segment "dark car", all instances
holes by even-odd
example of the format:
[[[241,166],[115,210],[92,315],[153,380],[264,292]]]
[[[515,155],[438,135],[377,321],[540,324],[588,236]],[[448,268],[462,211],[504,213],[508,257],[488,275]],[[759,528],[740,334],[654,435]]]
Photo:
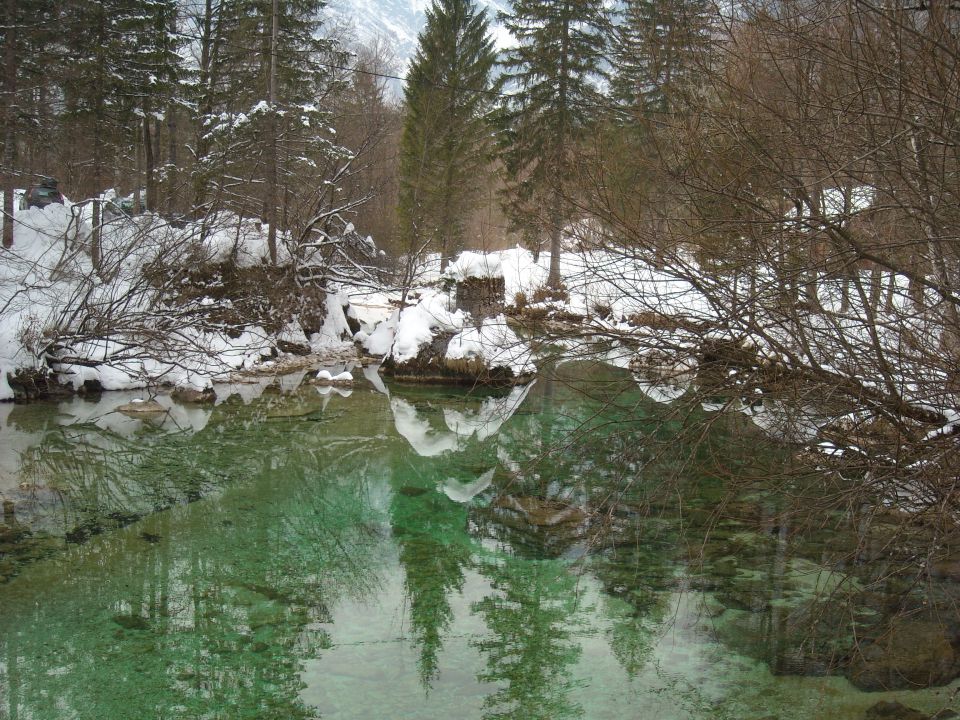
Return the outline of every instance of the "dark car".
[[[42,208],[54,203],[64,204],[64,198],[58,189],[56,181],[52,180],[44,180],[38,184],[30,185],[25,191],[21,199],[20,205],[21,209],[25,209],[33,207]]]

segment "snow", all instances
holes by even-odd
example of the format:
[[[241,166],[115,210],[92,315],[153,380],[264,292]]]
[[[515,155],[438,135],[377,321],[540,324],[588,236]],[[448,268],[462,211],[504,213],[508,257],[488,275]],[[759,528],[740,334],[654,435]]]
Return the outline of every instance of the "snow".
[[[489,254],[467,251],[460,254],[454,262],[447,268],[446,275],[457,282],[461,282],[469,278],[498,278],[503,277],[503,270],[501,257],[499,253],[489,253]]]
[[[507,324],[505,316],[501,314],[497,317],[484,319],[479,328],[473,327],[466,328],[450,340],[446,354],[446,360],[479,360],[486,368],[509,368],[516,377],[537,372],[530,349],[510,328]]]
[[[435,288],[414,288],[409,297],[415,302],[397,311],[398,293],[345,287],[329,289],[323,326],[308,339],[294,317],[275,335],[255,326],[240,327],[239,338],[186,326],[170,333],[160,348],[130,334],[106,332],[78,333],[70,345],[48,350],[49,337],[71,323],[80,300],[109,321],[125,317],[122,313],[154,313],[153,299],[142,286],[142,270],[153,262],[234,262],[242,267],[257,267],[269,260],[265,228],[257,221],[222,212],[205,225],[175,230],[151,214],[119,217],[103,226],[104,281],[98,278],[84,249],[90,238],[90,206],[69,204],[15,211],[15,246],[0,253],[0,401],[14,398],[7,374],[42,366],[49,358],[62,379],[77,388],[94,381],[109,390],[130,390],[161,384],[203,390],[213,385],[248,399],[262,386],[223,386],[231,371],[262,366],[281,340],[310,347],[315,352],[361,345],[369,354],[402,363],[412,359],[441,332],[453,334],[444,357],[450,361],[475,361],[489,368],[509,368],[516,376],[536,372],[533,356],[502,316],[478,320],[454,309],[449,295]],[[450,279],[503,277],[507,306],[522,292],[535,308],[584,316],[586,325],[609,337],[630,338],[607,359],[635,371],[638,388],[654,401],[669,404],[683,396],[696,375],[695,351],[703,332],[652,328],[630,320],[637,315],[677,319],[678,327],[721,324],[723,330],[708,336],[755,352],[762,361],[807,366],[868,389],[894,385],[907,404],[939,414],[943,421],[924,438],[925,442],[944,441],[960,427],[957,401],[944,368],[929,366],[926,351],[942,345],[943,309],[931,292],[924,312],[914,311],[904,277],[882,272],[883,291],[893,292],[891,307],[880,310],[876,324],[868,324],[864,299],[853,292],[845,299],[838,278],[817,276],[818,298],[825,312],[794,313],[787,320],[772,301],[768,307],[755,299],[778,296],[777,278],[769,267],[752,267],[750,279],[702,267],[680,249],[655,264],[628,252],[604,249],[588,241],[567,243],[558,261],[568,298],[534,303],[535,292],[544,287],[550,263],[549,252],[538,257],[519,247],[499,252],[463,252],[445,274]],[[497,423],[497,414],[444,412],[447,429],[430,428],[403,400],[391,398],[398,429],[419,452],[438,453],[462,447],[463,438],[480,437]],[[769,435],[812,443],[832,418],[815,416],[814,408],[734,399],[723,406],[741,410]],[[867,209],[873,193],[866,187],[844,194],[827,189],[823,200],[828,213]],[[438,256],[427,256],[418,271],[420,280],[441,280]],[[192,312],[228,304],[212,293],[185,310]],[[658,355],[668,348],[674,365],[657,369]],[[736,310],[748,298],[756,315],[748,320]],[[279,237],[280,262],[289,257],[288,237]],[[572,356],[586,352],[582,344],[568,347]],[[884,360],[894,367],[893,376],[885,380]],[[354,335],[347,320],[359,322],[362,329]],[[865,270],[859,277],[866,288],[872,277]],[[330,381],[347,378],[326,370]]]
[[[450,311],[451,302],[449,296],[429,288],[422,294],[419,304],[402,309],[395,331],[391,354],[394,361],[398,363],[409,361],[417,356],[421,348],[430,343],[438,331],[458,331],[463,328],[468,316],[462,310]]]
[[[394,343],[397,325],[399,323],[400,311],[395,311],[388,319],[380,323],[371,334],[362,340],[362,346],[371,357],[385,357],[389,354]]]
[[[365,332],[371,333],[377,325],[390,317],[394,312],[394,297],[390,294],[383,292],[360,291],[348,293],[352,317],[358,321]]]
[[[171,328],[149,339],[150,345],[133,331],[123,331],[124,321],[136,316],[148,329],[156,316],[156,294],[142,272],[157,260],[173,264],[236,261],[241,267],[262,264],[268,255],[265,230],[256,222],[225,213],[210,219],[204,235],[196,225],[177,230],[153,215],[121,216],[102,225],[103,280],[95,273],[86,250],[91,232],[89,204],[69,204],[15,211],[14,246],[0,251],[0,401],[15,397],[7,377],[22,369],[40,369],[49,358],[52,369],[77,390],[86,382],[97,382],[106,390],[127,390],[158,384],[204,390],[236,370],[250,369],[274,354],[279,341],[308,345],[317,350],[351,346],[352,337],[344,309],[350,301],[344,292],[328,293],[326,319],[319,333],[307,339],[297,318],[293,318],[275,335],[257,326],[242,327],[237,338],[223,332],[203,331],[189,323]],[[76,331],[83,314],[103,315],[108,321],[103,330],[87,334]],[[195,299],[195,310],[210,310],[219,302],[208,296]],[[49,337],[63,337],[64,329],[77,339],[48,349]],[[376,310],[367,308],[367,319],[376,318]],[[222,307],[230,307],[230,300],[221,300]],[[190,306],[179,309],[187,315]]]
[[[349,304],[349,300],[346,294],[341,292],[327,294],[326,303],[326,316],[322,327],[319,332],[311,335],[309,343],[312,352],[317,353],[327,349],[338,349],[352,344],[352,334],[344,310],[344,306]]]

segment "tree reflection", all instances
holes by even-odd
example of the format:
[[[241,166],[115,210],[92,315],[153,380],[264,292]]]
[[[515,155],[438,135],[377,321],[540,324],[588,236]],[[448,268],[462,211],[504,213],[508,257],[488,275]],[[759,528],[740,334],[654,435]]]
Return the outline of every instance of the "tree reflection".
[[[209,478],[221,468],[243,482],[225,483],[214,497],[152,516],[133,528],[96,539],[35,567],[17,581],[2,588],[4,613],[0,621],[0,695],[8,717],[278,718],[283,720],[316,717],[301,699],[301,661],[318,656],[330,644],[326,628],[333,606],[343,597],[378,593],[383,519],[373,511],[365,479],[383,473],[383,459],[371,453],[335,453],[315,436],[316,424],[301,421],[262,422],[256,435],[208,425],[223,445],[183,451],[179,466],[183,474]],[[178,471],[170,456],[170,475]]]
[[[578,601],[575,578],[562,563],[505,558],[500,562],[491,560],[482,564],[480,569],[489,580],[495,592],[473,604],[473,611],[482,615],[490,634],[475,641],[475,646],[486,656],[486,670],[477,675],[480,681],[500,685],[499,689],[484,700],[485,720],[558,720],[583,717],[583,708],[571,699],[570,694],[576,685],[571,668],[581,655],[581,648],[571,635],[577,623]]]
[[[472,548],[466,532],[467,510],[438,491],[442,470],[428,461],[415,466],[406,465],[403,472],[394,475],[394,491],[390,506],[390,519],[393,535],[399,549],[399,559],[404,571],[404,589],[410,608],[411,635],[419,648],[418,671],[422,685],[427,690],[440,673],[438,657],[443,645],[443,637],[454,618],[449,596],[460,591],[464,581],[464,569],[472,563]]]

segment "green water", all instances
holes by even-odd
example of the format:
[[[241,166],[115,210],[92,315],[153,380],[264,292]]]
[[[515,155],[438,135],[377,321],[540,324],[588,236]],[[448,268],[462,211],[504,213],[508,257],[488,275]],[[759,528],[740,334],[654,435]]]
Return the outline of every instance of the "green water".
[[[761,443],[739,419],[651,403],[618,370],[577,366],[507,395],[393,385],[388,396],[363,382],[348,397],[285,379],[283,387],[233,397],[215,408],[174,409],[165,417],[132,420],[110,410],[124,398],[5,408],[0,436],[4,497],[14,498],[16,511],[0,529],[0,718],[464,718],[858,718],[880,699],[894,698],[929,713],[950,706],[957,686],[864,693],[844,676],[855,638],[872,633],[896,614],[927,623],[931,607],[951,607],[959,590],[949,582],[917,588],[891,571],[911,550],[872,551],[885,531],[881,521],[867,530],[836,508],[825,508],[807,523],[783,510],[818,487],[816,478],[790,479],[790,488],[766,480],[789,456]]]

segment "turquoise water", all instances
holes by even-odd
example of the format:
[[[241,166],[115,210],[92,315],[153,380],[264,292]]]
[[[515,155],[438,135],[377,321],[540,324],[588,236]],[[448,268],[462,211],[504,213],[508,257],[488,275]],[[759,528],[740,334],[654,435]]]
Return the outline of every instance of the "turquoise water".
[[[16,500],[0,535],[0,718],[544,718],[859,718],[877,700],[894,698],[928,713],[949,706],[958,684],[919,690],[868,693],[852,685],[845,669],[857,643],[898,615],[929,628],[931,607],[951,607],[958,589],[948,581],[919,588],[892,569],[911,556],[910,548],[883,549],[884,519],[868,527],[837,505],[806,515],[786,512],[825,494],[822,478],[782,473],[790,457],[734,418],[648,401],[621,371],[599,366],[570,366],[530,387],[490,395],[458,389],[358,384],[351,394],[319,389],[289,377],[273,388],[246,388],[214,408],[178,408],[161,417],[134,420],[110,410],[127,397],[5,408],[0,438],[4,496]]]

